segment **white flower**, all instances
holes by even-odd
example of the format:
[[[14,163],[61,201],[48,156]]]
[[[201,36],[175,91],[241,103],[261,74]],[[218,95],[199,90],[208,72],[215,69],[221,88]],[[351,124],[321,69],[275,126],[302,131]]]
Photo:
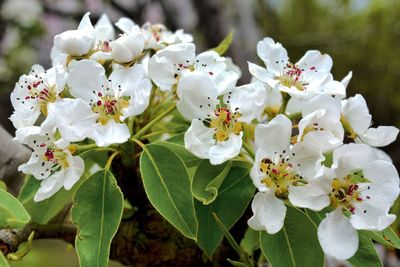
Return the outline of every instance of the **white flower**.
[[[255,163],[252,168],[250,174],[253,182],[260,192],[256,194],[252,204],[252,208],[254,215],[249,219],[248,223],[250,227],[256,230],[264,230],[271,234],[277,233],[282,228],[286,212],[284,201],[287,199],[293,203],[302,202],[313,203],[309,207],[314,210],[320,210],[329,204],[329,197],[316,186],[317,180],[314,181],[314,176],[318,173],[321,168],[321,163],[324,159],[321,153],[313,148],[312,143],[308,141],[306,136],[304,141],[293,146],[290,145],[292,133],[292,124],[290,120],[283,115],[278,115],[266,125],[260,124],[256,126],[255,135],[256,154]]]
[[[369,112],[366,102],[362,95],[358,94],[354,96],[342,101],[342,112],[343,116],[342,121],[344,123],[344,127],[348,129],[351,133],[356,142],[362,142],[368,144],[372,146],[379,147],[385,146],[395,141],[399,132],[397,128],[393,126],[380,126],[377,128],[370,127],[372,122],[372,117]]]
[[[57,121],[58,128],[62,128],[67,129],[72,135],[65,136],[62,129],[60,130],[64,139],[77,141],[83,137],[88,137],[93,139],[98,146],[107,146],[113,143],[122,143],[128,140],[130,133],[128,128],[124,121],[126,118],[140,114],[146,109],[149,103],[149,99],[152,86],[150,80],[144,77],[144,70],[141,64],[137,64],[132,67],[116,69],[112,73],[107,80],[103,66],[92,60],[82,60],[75,63],[68,77],[67,82],[70,88],[70,93],[78,99],[69,101],[74,103],[75,111],[68,112],[58,111],[62,108],[54,108],[54,116]],[[67,121],[74,122],[73,125],[69,125],[62,121]],[[87,135],[82,137],[82,130]],[[58,105],[64,105],[61,101]]]
[[[110,43],[111,49],[111,53],[112,57],[116,62],[120,63],[124,63],[132,61],[136,58],[142,53],[144,46],[144,38],[142,33],[138,27],[131,29],[130,34],[125,34],[121,36],[116,40]]]
[[[199,71],[195,71],[184,74],[178,85],[177,92],[180,99],[177,104],[178,111],[187,119],[192,121],[191,125],[185,134],[184,140],[186,149],[198,157],[210,159],[211,164],[220,164],[238,155],[242,146],[242,123],[250,123],[252,119],[256,117],[258,113],[260,102],[263,103],[265,95],[265,91],[261,87],[251,84],[235,88],[224,97],[225,104],[220,106],[218,98],[218,91],[214,83],[207,74]]]
[[[41,201],[50,197],[53,195],[63,187],[67,190],[71,189],[76,182],[77,182],[84,172],[84,162],[79,156],[72,156],[70,151],[64,146],[67,144],[60,145],[55,140],[52,132],[42,132],[41,128],[36,126],[22,128],[16,132],[17,138],[19,140],[33,149],[32,154],[28,162],[19,166],[18,170],[34,176],[37,180],[42,180],[40,187],[34,198],[35,201]]]
[[[149,62],[149,72],[150,76],[156,85],[163,91],[169,91],[177,83],[184,72],[196,70],[207,74],[217,86],[219,95],[224,94],[229,91],[230,88],[234,87],[241,74],[236,71],[236,67],[231,62],[220,56],[214,51],[207,51],[202,53],[195,57],[195,46],[191,43],[183,43],[179,44],[171,45],[159,51],[154,55],[151,58]]]
[[[145,23],[141,28],[145,41],[145,49],[151,49],[158,50],[163,48],[171,44],[193,42],[193,37],[189,34],[184,33],[181,29],[177,30],[175,33],[168,31],[166,27],[161,24],[157,24]],[[115,25],[119,28],[125,33],[129,34],[130,31],[134,28],[138,28],[140,27],[130,19],[125,17],[121,17]]]
[[[54,44],[56,48],[59,52],[73,56],[81,56],[87,54],[90,50],[94,48],[96,43],[95,35],[95,31],[93,26],[89,18],[90,12],[87,12],[83,17],[77,29],[78,30],[69,30],[55,36],[54,39]]]
[[[14,127],[18,129],[22,127],[33,126],[41,114],[47,115],[47,109],[48,103],[55,102],[58,97],[58,94],[64,89],[66,74],[60,66],[54,67],[46,71],[41,65],[34,65],[28,75],[22,75],[17,82],[11,95],[11,101],[15,110],[9,119],[13,122]]]
[[[328,95],[321,95],[315,97],[307,102],[302,111],[302,118],[298,124],[299,133],[297,140],[299,142],[303,140],[306,135],[313,135],[316,137],[314,145],[320,147],[324,153],[342,144],[344,136],[344,131],[340,121],[341,113],[341,108],[340,101],[337,100]],[[315,132],[322,131],[326,133],[322,136],[327,138],[318,141],[318,137],[323,137]]]
[[[249,67],[250,73],[260,80],[281,91],[286,92],[293,97],[307,99],[317,95],[324,94],[345,96],[345,88],[343,84],[334,80],[330,72],[332,65],[332,60],[329,55],[323,55],[318,51],[313,50],[307,51],[305,55],[296,63],[290,63],[286,49],[279,43],[275,43],[273,39],[269,38],[265,38],[257,44],[257,54],[264,62],[266,68],[261,67],[249,62]]]
[[[356,230],[364,229],[367,230],[379,231],[383,230],[387,227],[395,220],[396,216],[389,213],[390,208],[399,195],[399,176],[395,167],[390,162],[378,159],[376,150],[364,144],[348,144],[340,147],[334,151],[333,156],[332,172],[329,176],[331,185],[329,189],[325,189],[330,198],[330,204],[335,210],[322,221],[318,228],[318,236],[322,249],[328,255],[340,259],[346,259],[351,257],[356,251],[358,247],[358,235]]]
[[[161,91],[170,91],[174,85],[177,83],[182,71],[189,68],[189,66],[193,65],[195,58],[195,45],[191,43],[180,43],[182,44],[171,45],[163,49],[156,52],[150,59],[148,67],[149,74],[153,82],[159,87]]]

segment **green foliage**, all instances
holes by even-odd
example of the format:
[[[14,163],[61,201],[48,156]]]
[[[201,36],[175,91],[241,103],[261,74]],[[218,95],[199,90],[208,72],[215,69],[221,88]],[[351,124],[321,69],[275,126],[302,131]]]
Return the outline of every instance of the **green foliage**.
[[[225,54],[225,53],[229,48],[233,39],[234,33],[234,32],[232,29],[227,36],[222,40],[218,46],[210,50],[213,50],[219,54],[221,56]]]
[[[382,262],[376,250],[374,245],[369,236],[368,233],[364,232],[359,234],[359,246],[358,250],[355,255],[351,258],[350,257],[349,262],[353,264],[353,266],[358,267],[383,267],[383,266]]]
[[[240,245],[243,251],[249,255],[253,255],[254,250],[258,248],[259,246],[259,232],[254,230],[253,229],[249,227],[246,231],[244,236],[240,243]]]
[[[146,194],[154,208],[176,228],[185,236],[192,239],[196,239],[197,233],[197,222],[195,214],[193,199],[190,188],[190,180],[188,172],[181,158],[171,150],[164,146],[153,144],[145,147],[140,159],[140,169]]]
[[[7,185],[2,181],[0,181],[0,190],[2,190],[6,191],[7,189]]]
[[[32,176],[27,176],[25,183],[22,188],[19,197],[19,201],[23,204],[25,208],[31,216],[32,222],[40,224],[46,224],[56,215],[62,210],[66,203],[71,201],[74,190],[70,190],[68,191],[62,188],[55,194],[52,197],[36,203],[33,199],[40,186],[41,181],[37,180]]]
[[[373,240],[387,246],[397,248],[395,249],[400,249],[400,239],[397,235],[393,230],[393,229],[389,227],[382,231],[363,231],[365,230],[360,231],[363,235],[364,233],[367,235]]]
[[[253,196],[255,189],[249,176],[249,171],[246,169],[236,167],[232,167],[222,184],[219,190],[218,197],[209,205],[203,205],[200,201],[195,201],[196,213],[199,224],[198,228],[197,241],[198,246],[210,257],[215,251],[222,239],[224,235],[214,218],[212,214],[214,213],[218,215],[226,229],[230,229],[243,214]]]
[[[0,190],[0,228],[21,228],[27,224],[31,219],[28,213],[20,202],[13,196],[9,193],[1,189]]]
[[[113,237],[117,232],[123,211],[124,199],[123,195],[113,175],[107,170],[100,170],[85,180],[77,190],[74,199],[74,205],[71,211],[71,217],[74,224],[78,228],[78,233],[75,241],[76,249],[78,254],[81,267],[108,267],[110,245]]]
[[[0,251],[0,267],[10,267],[7,260],[6,259],[2,253]]]
[[[231,167],[232,163],[230,162],[218,165],[211,165],[208,159],[203,160],[197,168],[193,178],[192,184],[191,186],[194,197],[205,205],[212,203],[216,198],[218,194],[218,190],[228,173]]]
[[[302,212],[297,209],[288,206],[284,226],[279,232],[273,235],[269,235],[264,231],[260,231],[260,244],[263,253],[272,266],[283,266],[287,267],[306,266],[324,266],[324,254],[319,244],[317,237],[317,229],[314,223]]]

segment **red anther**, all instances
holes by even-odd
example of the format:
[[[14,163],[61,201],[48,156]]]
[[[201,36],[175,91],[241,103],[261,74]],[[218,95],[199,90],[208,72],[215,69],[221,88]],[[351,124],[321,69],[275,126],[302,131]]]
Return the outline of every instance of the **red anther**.
[[[49,160],[52,160],[54,158],[54,154],[51,150],[47,149],[45,153],[45,157]]]
[[[361,197],[357,197],[356,201],[357,200],[358,201],[362,201],[362,198]]]
[[[209,72],[209,75],[213,75],[213,72]]]
[[[31,96],[26,96],[25,98],[26,100],[31,98],[29,97]]]
[[[290,174],[286,173],[283,175],[285,177],[289,175]]]
[[[45,144],[43,143],[38,146],[42,147],[45,147]]]
[[[100,101],[97,101],[97,106],[101,106],[102,105],[102,101],[98,100]]]
[[[354,185],[354,189],[356,190],[360,187],[357,185],[358,184]]]
[[[98,92],[98,96],[101,97],[103,96],[101,92]]]
[[[272,171],[273,173],[278,175],[279,173],[280,175],[280,171],[277,169],[273,168]]]
[[[309,69],[311,70],[315,70],[317,68],[314,66]]]
[[[31,90],[32,86],[31,88],[31,85],[29,85],[27,86],[28,90]]]
[[[354,213],[355,209],[354,207],[350,207],[350,211],[353,215],[355,212]]]
[[[182,64],[178,64],[179,67],[182,67],[184,65]]]
[[[290,168],[294,167],[293,166],[293,164],[289,163],[287,166]]]

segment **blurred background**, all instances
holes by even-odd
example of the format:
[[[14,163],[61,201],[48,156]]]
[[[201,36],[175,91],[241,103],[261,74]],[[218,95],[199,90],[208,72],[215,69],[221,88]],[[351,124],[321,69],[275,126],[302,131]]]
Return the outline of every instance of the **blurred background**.
[[[228,53],[244,72],[240,83],[246,83],[251,79],[247,69],[247,61],[260,63],[256,53],[256,43],[265,36],[269,36],[282,43],[287,49],[292,60],[296,62],[308,49],[317,49],[324,53],[328,53],[334,60],[333,75],[339,81],[352,69],[353,78],[348,88],[348,97],[360,92],[366,99],[373,117],[375,127],[379,125],[394,125],[400,128],[400,1],[396,0],[199,0],[34,0],[2,0],[0,18],[0,124],[13,133],[12,125],[8,119],[12,111],[9,96],[19,76],[28,72],[33,64],[38,63],[47,68],[51,65],[49,54],[55,34],[70,29],[75,29],[81,17],[86,11],[90,11],[93,24],[105,12],[114,23],[121,16],[131,17],[138,25],[148,21],[155,23],[164,23],[171,30],[182,28],[187,32],[193,34],[198,52],[216,46],[232,28],[235,32],[233,43]],[[398,141],[385,149],[400,170],[400,137]],[[386,257],[385,266],[399,266],[390,264],[390,257]],[[12,266],[45,266],[38,263]],[[66,266],[72,266],[77,263],[75,257],[73,262],[66,262]],[[400,214],[399,202],[394,208],[396,213]],[[399,218],[393,226],[399,230]],[[60,262],[55,265],[47,266],[62,266]],[[383,253],[395,254],[391,251]]]

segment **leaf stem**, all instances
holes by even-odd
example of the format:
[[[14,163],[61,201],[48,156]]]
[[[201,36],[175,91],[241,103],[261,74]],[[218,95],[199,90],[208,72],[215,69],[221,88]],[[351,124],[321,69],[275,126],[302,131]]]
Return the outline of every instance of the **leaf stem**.
[[[282,104],[280,108],[278,113],[280,114],[284,114],[286,110],[288,102],[290,99],[291,98],[289,94],[285,92],[281,92],[282,96]]]
[[[105,166],[105,170],[107,170],[107,172],[110,168],[113,160],[119,153],[119,151],[115,151],[108,159],[106,164]]]
[[[133,136],[133,138],[138,139],[141,137],[157,123],[170,113],[175,110],[175,104],[171,105],[171,106],[161,113],[147,124]]]
[[[255,158],[255,154],[252,148],[245,142],[243,142],[242,145],[243,147],[247,152],[250,156],[250,157],[254,159]]]

